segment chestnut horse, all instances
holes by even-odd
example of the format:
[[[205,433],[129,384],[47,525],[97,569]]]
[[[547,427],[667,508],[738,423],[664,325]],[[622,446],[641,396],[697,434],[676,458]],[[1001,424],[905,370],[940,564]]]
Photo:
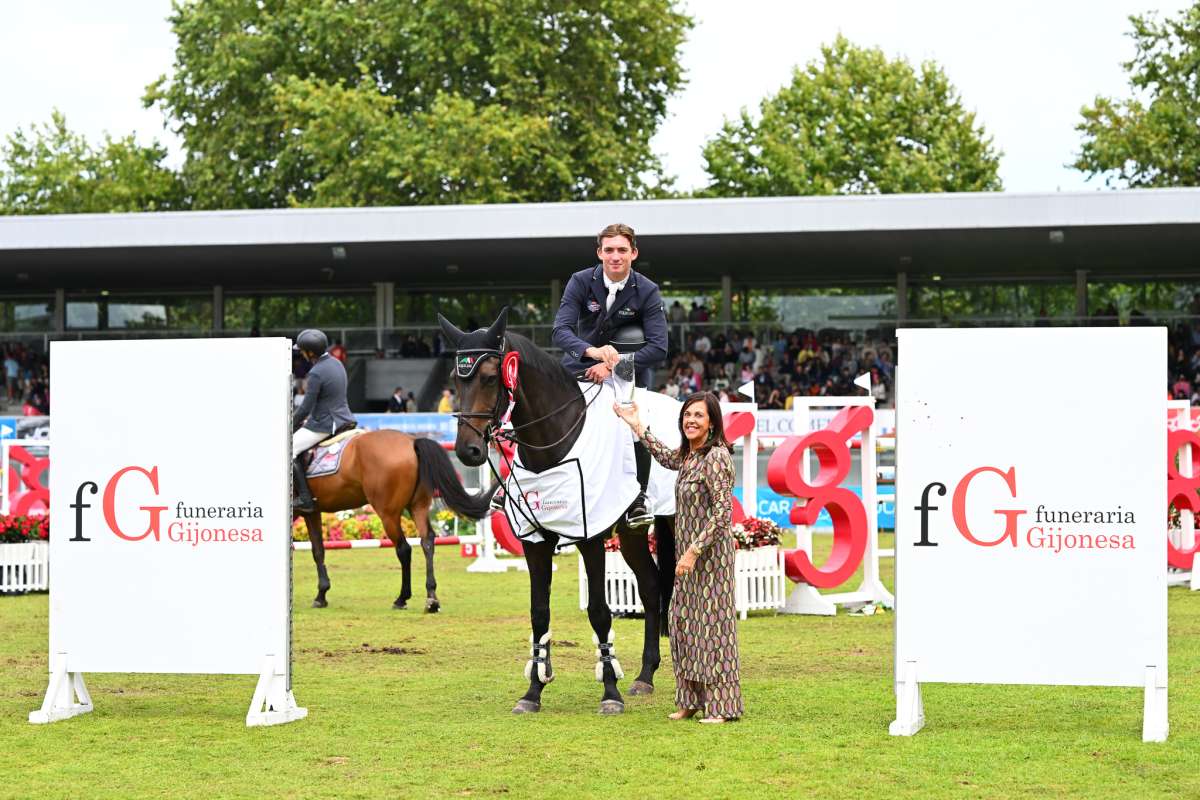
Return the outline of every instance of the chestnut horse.
[[[334,474],[310,478],[309,483],[314,499],[314,512],[298,514],[305,519],[318,576],[318,592],[312,607],[323,608],[328,605],[326,595],[331,585],[325,563],[325,552],[320,513],[360,508],[369,502],[382,522],[402,568],[402,588],[392,608],[405,609],[411,596],[411,547],[404,534],[401,522],[404,509],[409,511],[419,536],[426,563],[426,612],[433,613],[440,609],[434,574],[434,533],[430,523],[430,508],[435,490],[452,510],[473,519],[485,517],[495,486],[489,492],[472,495],[465,490],[446,453],[438,442],[425,438],[416,438],[397,431],[379,430],[355,436],[346,443],[339,470]]]

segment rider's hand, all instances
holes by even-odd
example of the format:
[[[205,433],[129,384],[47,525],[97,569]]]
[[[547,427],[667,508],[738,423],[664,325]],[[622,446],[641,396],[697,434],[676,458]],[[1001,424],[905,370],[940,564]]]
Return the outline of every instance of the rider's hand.
[[[586,377],[595,383],[603,383],[611,374],[611,369],[603,362],[590,367],[585,373]]]
[[[598,347],[590,347],[585,352],[585,356],[603,362],[611,372],[620,360],[620,355],[614,347],[610,345],[606,345]]]

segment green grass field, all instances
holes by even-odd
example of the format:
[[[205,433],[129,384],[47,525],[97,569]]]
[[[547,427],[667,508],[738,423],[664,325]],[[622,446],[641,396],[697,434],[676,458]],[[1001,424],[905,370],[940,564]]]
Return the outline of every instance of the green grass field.
[[[942,685],[924,687],[927,727],[913,738],[892,738],[892,614],[824,618],[754,615],[739,627],[747,717],[738,724],[719,726],[669,722],[674,685],[667,650],[653,697],[628,697],[624,716],[600,717],[589,626],[579,607],[575,553],[560,557],[553,602],[556,681],[546,689],[542,714],[516,718],[508,712],[525,687],[521,672],[527,653],[527,579],[524,574],[472,575],[452,548],[439,549],[441,615],[390,610],[399,585],[397,562],[388,551],[336,551],[329,556],[333,587],[328,610],[310,609],[315,576],[308,553],[296,553],[294,691],[310,717],[297,723],[261,730],[243,726],[255,677],[96,674],[86,678],[97,709],[89,715],[47,726],[28,725],[27,713],[40,705],[46,681],[47,595],[0,597],[0,654],[5,676],[0,695],[0,798],[199,797],[655,797],[697,796],[720,797],[1200,797],[1200,593],[1170,590],[1170,740],[1155,746],[1141,743],[1141,689]],[[641,645],[641,620],[617,620],[618,654],[632,677]]]

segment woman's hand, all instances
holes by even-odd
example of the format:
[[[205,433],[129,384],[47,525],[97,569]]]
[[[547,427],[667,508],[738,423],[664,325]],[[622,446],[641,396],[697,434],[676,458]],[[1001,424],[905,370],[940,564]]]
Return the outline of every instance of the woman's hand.
[[[626,404],[614,403],[613,408],[615,413],[631,427],[639,436],[641,432],[641,425],[638,408],[636,403]]]
[[[676,577],[680,577],[688,574],[694,571],[697,558],[696,552],[689,546],[681,558],[677,560],[675,571]]]

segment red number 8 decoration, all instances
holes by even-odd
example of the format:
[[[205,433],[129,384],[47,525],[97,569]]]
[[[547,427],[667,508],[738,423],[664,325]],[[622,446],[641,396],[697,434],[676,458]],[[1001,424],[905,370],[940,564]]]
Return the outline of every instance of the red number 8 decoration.
[[[807,583],[819,588],[833,588],[847,581],[859,566],[866,549],[868,529],[866,511],[860,498],[854,492],[839,486],[849,473],[852,461],[848,443],[854,436],[868,429],[874,418],[873,410],[864,406],[850,406],[842,409],[825,429],[789,439],[773,453],[768,464],[768,483],[774,491],[808,501],[803,506],[797,505],[791,510],[790,519],[793,524],[813,525],[822,509],[829,511],[833,524],[833,549],[823,568],[816,567],[807,554],[799,550],[789,552],[785,557],[786,574],[793,581]],[[803,461],[809,448],[815,452],[819,466],[818,473],[811,483],[804,478]]]
[[[1174,430],[1168,434],[1168,508],[1173,504],[1180,509],[1185,508],[1200,516],[1200,499],[1197,495],[1197,490],[1200,486],[1200,438],[1192,430]],[[1200,549],[1200,539],[1188,550],[1180,550],[1167,538],[1168,564],[1178,569],[1187,570],[1192,569],[1196,552]],[[1191,478],[1181,475],[1175,463],[1177,453],[1182,460],[1182,448],[1191,444]]]

